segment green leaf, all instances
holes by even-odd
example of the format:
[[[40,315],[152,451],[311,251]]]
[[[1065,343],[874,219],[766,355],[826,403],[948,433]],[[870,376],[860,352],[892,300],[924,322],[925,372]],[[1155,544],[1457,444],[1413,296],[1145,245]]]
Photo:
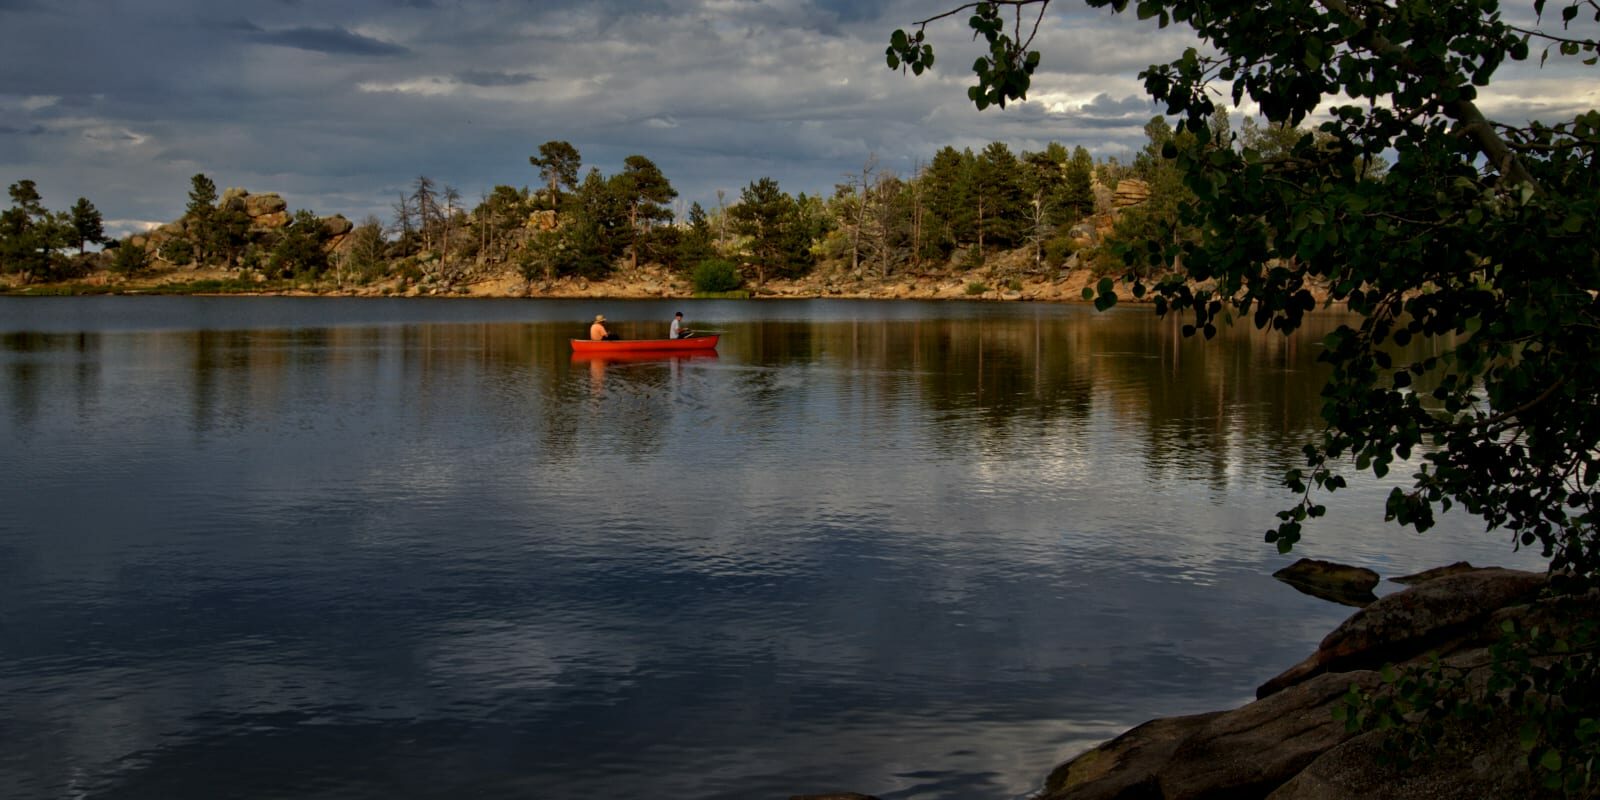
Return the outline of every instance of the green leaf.
[[[1536,723],[1530,720],[1523,722],[1519,729],[1519,743],[1524,752],[1531,751],[1536,744],[1539,738],[1539,729]]]
[[[1560,753],[1554,749],[1547,749],[1539,760],[1539,766],[1545,770],[1551,772],[1555,772],[1561,769],[1563,761]]]

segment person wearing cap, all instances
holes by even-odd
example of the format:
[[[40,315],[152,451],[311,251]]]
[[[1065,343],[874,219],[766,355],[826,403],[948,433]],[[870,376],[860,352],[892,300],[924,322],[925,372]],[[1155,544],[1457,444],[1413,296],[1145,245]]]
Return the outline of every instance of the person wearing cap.
[[[677,339],[686,337],[691,332],[681,327],[683,316],[682,311],[675,313],[674,318],[671,323],[669,334],[669,339]]]
[[[593,323],[590,328],[590,338],[592,341],[613,340],[617,338],[614,334],[609,333],[604,324],[606,318],[602,315],[597,314]]]

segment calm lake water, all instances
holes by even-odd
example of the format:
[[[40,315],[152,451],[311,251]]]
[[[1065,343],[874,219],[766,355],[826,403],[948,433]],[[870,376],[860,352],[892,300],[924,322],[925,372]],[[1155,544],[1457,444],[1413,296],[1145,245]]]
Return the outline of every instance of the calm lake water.
[[[891,798],[1017,798],[1036,790],[1053,764],[1148,718],[1237,706],[1264,680],[1305,655],[1350,609],[1304,596],[1268,576],[1301,554],[1360,564],[1391,576],[1459,560],[1538,569],[1538,560],[1456,513],[1424,536],[1381,523],[1383,483],[1357,480],[1290,558],[1260,539],[1290,498],[1276,483],[1318,421],[1317,341],[1340,317],[1322,316],[1293,341],[1236,328],[1210,343],[1185,340],[1147,310],[1020,304],[877,302],[621,302],[115,297],[0,300],[0,797],[15,798],[769,798],[847,788]],[[662,335],[673,311],[727,332],[715,358],[618,362],[573,360],[566,340],[603,312],[626,337]]]

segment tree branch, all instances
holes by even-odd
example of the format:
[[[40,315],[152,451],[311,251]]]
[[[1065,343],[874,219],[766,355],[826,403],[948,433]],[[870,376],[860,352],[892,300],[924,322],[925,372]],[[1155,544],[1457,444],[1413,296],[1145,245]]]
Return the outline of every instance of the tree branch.
[[[1515,153],[1497,133],[1475,104],[1471,100],[1460,99],[1443,103],[1442,107],[1446,116],[1456,121],[1458,132],[1470,139],[1504,179],[1515,185],[1527,185],[1542,194],[1543,190],[1517,157]],[[1373,52],[1391,59],[1413,74],[1424,75],[1423,71],[1404,49],[1371,29],[1363,18],[1356,14],[1344,0],[1319,0],[1326,8],[1345,17],[1360,26],[1367,34],[1367,39]]]
[[[1019,10],[1023,7],[1037,4],[1041,5],[1040,12],[1041,20],[1045,9],[1051,0],[977,0],[973,2],[968,2],[931,17],[911,23],[921,28],[925,28],[928,24],[957,15],[971,9],[987,5],[1011,6]],[[1034,30],[1037,31],[1037,22]]]

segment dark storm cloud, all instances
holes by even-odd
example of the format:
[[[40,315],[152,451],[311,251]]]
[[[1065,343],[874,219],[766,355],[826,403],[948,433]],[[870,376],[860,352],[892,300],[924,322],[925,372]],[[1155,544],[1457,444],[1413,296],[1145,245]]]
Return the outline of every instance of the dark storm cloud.
[[[31,126],[22,127],[7,125],[0,125],[0,135],[18,135],[35,136],[47,134],[48,130],[42,125],[35,124]]]
[[[401,56],[410,53],[406,47],[360,35],[339,27],[300,27],[273,31],[257,29],[251,33],[251,38],[260,43],[336,55],[373,56]]]
[[[1123,127],[1130,125],[1141,126],[1158,113],[1159,109],[1148,97],[1130,95],[1118,100],[1103,93],[1096,96],[1076,110],[1066,112],[1077,124],[1100,128]]]

